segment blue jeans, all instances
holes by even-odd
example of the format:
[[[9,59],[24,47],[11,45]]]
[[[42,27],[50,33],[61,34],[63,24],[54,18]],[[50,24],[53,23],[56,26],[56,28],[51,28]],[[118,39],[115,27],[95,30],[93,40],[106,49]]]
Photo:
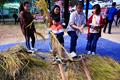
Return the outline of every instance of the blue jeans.
[[[30,50],[31,49],[30,44],[30,38],[32,40],[31,43],[32,48],[34,48],[35,44],[35,37],[34,32],[30,31],[32,32],[26,30],[24,37],[25,36],[26,43],[26,47]]]
[[[99,37],[99,33],[89,33],[88,35],[88,39],[87,43],[86,50],[93,52],[96,52],[96,48],[97,42],[100,36]]]
[[[76,52],[76,48],[77,42],[78,37],[75,31],[68,31],[68,35],[71,37],[70,46],[70,53],[74,51],[75,52]]]

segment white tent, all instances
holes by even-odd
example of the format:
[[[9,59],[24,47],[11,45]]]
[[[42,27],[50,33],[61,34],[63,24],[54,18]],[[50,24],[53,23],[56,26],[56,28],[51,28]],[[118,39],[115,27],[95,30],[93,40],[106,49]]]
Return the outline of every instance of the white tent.
[[[20,4],[18,3],[5,3],[3,7],[6,8],[12,8],[19,9]]]

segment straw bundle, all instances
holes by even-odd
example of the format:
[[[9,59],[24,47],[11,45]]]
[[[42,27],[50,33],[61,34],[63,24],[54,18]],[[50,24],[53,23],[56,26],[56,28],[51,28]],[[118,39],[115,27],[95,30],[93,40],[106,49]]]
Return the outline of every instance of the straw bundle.
[[[52,65],[52,63],[51,62],[47,62],[38,58],[33,57],[33,55],[27,53],[25,48],[20,46],[15,46],[17,47],[12,48],[7,51],[0,53],[0,80],[61,80],[61,78],[58,66],[56,65]],[[120,78],[120,64],[108,57],[93,56],[83,55],[87,58],[85,58],[85,62],[87,67],[90,72],[91,78],[92,76],[92,80],[119,80]],[[66,62],[66,68],[65,70],[66,76],[68,79],[69,80],[87,80],[87,79],[84,72],[83,68],[84,68],[81,61],[77,61],[79,62]],[[49,55],[47,56],[46,54],[46,58],[50,57]],[[39,53],[34,54],[35,55]],[[40,52],[39,54],[41,54]]]

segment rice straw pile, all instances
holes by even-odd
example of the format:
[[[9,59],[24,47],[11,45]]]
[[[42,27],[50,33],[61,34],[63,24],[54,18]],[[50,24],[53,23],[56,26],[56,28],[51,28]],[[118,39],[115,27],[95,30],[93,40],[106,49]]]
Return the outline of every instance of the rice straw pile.
[[[53,65],[52,62],[46,61],[45,60],[40,58],[38,58],[34,57],[38,55],[35,54],[45,54],[43,53],[35,53],[33,58],[33,55],[27,53],[25,48],[21,46],[16,46],[4,52],[0,53],[0,80],[61,80],[61,77],[60,72],[58,66],[59,65]],[[120,78],[120,64],[111,59],[112,58],[106,57],[101,57],[96,55],[94,56],[89,55],[85,55],[85,62],[88,69],[90,73],[92,80],[119,80]],[[83,69],[84,68],[82,62],[80,61],[76,62],[66,62],[64,66],[67,79],[70,80],[87,80],[85,73]],[[45,58],[47,58],[51,57],[50,55],[46,55]]]

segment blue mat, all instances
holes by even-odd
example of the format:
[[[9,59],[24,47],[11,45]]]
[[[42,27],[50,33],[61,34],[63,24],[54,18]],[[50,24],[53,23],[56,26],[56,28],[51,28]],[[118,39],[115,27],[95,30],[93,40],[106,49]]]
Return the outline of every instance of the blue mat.
[[[99,54],[98,55],[104,56],[108,56],[119,62],[120,62],[120,53],[119,55],[120,49],[120,44],[114,42],[101,38],[100,38],[97,45],[97,51],[95,51]],[[85,54],[86,52],[85,47],[86,49],[86,42],[87,44],[86,36],[87,35],[83,34],[79,36],[81,37],[78,38],[77,51],[78,54]],[[36,48],[40,50],[37,51],[42,52],[49,52],[50,50],[50,45],[49,44],[50,40],[48,39],[44,41],[42,40],[36,41]],[[20,44],[25,46],[25,43],[18,43],[16,44],[12,44],[4,45],[0,45],[0,52],[4,51],[10,48],[11,47],[16,46],[14,45]],[[67,36],[65,38],[65,47],[69,52],[70,44],[70,38],[71,37]]]

